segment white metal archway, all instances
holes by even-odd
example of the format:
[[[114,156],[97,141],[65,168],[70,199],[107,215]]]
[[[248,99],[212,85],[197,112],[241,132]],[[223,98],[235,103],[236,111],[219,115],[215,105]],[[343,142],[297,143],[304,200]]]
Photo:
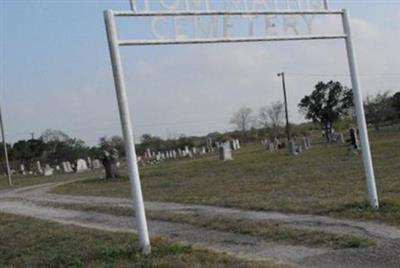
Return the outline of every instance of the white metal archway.
[[[362,154],[368,192],[369,203],[372,208],[378,208],[379,206],[369,142],[357,65],[352,40],[348,10],[328,10],[327,0],[323,0],[323,9],[317,10],[241,10],[230,11],[224,10],[212,11],[208,10],[204,11],[177,10],[169,11],[151,11],[139,12],[136,8],[136,0],[130,0],[132,11],[118,11],[108,10],[104,11],[104,15],[116,92],[127,158],[129,177],[135,212],[136,222],[139,238],[139,246],[144,254],[150,253],[150,244],[143,200],[132,126],[127,96],[119,47],[124,46],[164,45],[187,44],[193,44],[247,42],[282,41],[302,40],[341,39],[345,41],[353,92],[362,149]],[[228,37],[177,39],[135,40],[120,40],[117,35],[116,17],[168,17],[209,16],[239,16],[241,15],[250,16],[265,15],[281,15],[285,16],[302,15],[337,15],[341,17],[343,28],[343,34],[325,35],[314,35],[272,36]],[[275,8],[278,2],[275,1]]]

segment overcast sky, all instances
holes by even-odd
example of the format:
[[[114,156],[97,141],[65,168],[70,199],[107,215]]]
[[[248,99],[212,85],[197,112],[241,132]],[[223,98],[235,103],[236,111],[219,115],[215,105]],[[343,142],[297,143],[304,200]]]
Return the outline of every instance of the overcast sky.
[[[145,47],[122,48],[127,86],[136,139],[144,132],[165,137],[181,134],[199,135],[214,131],[232,130],[229,119],[236,110],[243,106],[251,107],[256,113],[260,107],[282,99],[281,82],[275,74],[284,70],[287,74],[287,83],[290,120],[297,122],[303,120],[296,105],[304,95],[310,93],[317,81],[335,79],[349,86],[348,69],[343,40],[331,41],[319,41],[245,44]],[[0,0],[1,15],[0,96],[7,138],[11,142],[29,138],[32,131],[37,137],[44,130],[48,128],[61,130],[72,136],[78,137],[90,144],[96,144],[99,137],[120,134],[120,126],[102,14],[103,9],[125,10],[129,8],[128,0],[51,0],[44,1]],[[352,17],[352,25],[362,87],[364,96],[387,90],[400,90],[400,1],[330,1],[330,9],[348,8]],[[121,25],[120,35],[144,35],[151,30],[144,21]],[[337,32],[337,21],[331,17],[323,21],[316,21],[314,27],[317,32]]]

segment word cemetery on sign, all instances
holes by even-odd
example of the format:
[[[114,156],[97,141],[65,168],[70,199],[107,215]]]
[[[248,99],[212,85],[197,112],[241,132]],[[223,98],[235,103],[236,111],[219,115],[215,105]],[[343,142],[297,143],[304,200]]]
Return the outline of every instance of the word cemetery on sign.
[[[119,45],[145,45],[191,43],[232,42],[252,40],[257,41],[265,41],[266,36],[272,40],[297,39],[301,36],[312,37],[315,15],[330,14],[340,15],[326,10],[326,1],[320,0],[289,0],[285,1],[263,0],[131,0],[132,12],[116,12],[115,16],[123,16],[142,17],[142,30],[148,29],[150,36],[146,35],[146,39],[121,40]],[[339,39],[344,36],[335,36]]]

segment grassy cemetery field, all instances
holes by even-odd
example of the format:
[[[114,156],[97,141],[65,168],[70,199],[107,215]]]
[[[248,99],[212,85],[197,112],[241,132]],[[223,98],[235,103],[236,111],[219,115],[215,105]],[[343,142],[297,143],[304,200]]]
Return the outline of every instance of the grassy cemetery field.
[[[175,160],[168,160],[157,165],[148,165],[140,168],[149,228],[151,235],[152,253],[148,256],[142,255],[137,247],[137,237],[133,232],[133,215],[126,166],[121,164],[121,178],[105,180],[103,169],[91,171],[50,176],[13,176],[15,186],[5,186],[5,177],[0,188],[0,238],[0,264],[12,267],[28,266],[37,267],[268,267],[283,267],[287,264],[323,264],[326,260],[325,252],[332,254],[331,261],[348,264],[361,259],[362,254],[378,254],[377,262],[397,255],[397,245],[391,251],[386,248],[400,233],[394,226],[400,226],[400,137],[398,129],[370,133],[372,149],[381,206],[380,210],[371,210],[366,199],[365,181],[360,153],[354,153],[346,143],[326,144],[316,133],[312,139],[312,148],[296,156],[289,155],[286,149],[270,152],[261,144],[242,145],[241,149],[233,152],[234,161],[220,161],[216,153]],[[338,260],[334,254],[345,254]],[[332,216],[332,218],[320,217],[314,215]],[[396,267],[397,261],[387,267]],[[350,259],[345,255],[349,253],[353,254]]]
[[[260,144],[244,146],[238,151],[234,151],[234,161],[219,162],[216,154],[193,159],[168,161],[156,166],[146,166],[140,169],[145,200],[222,206],[256,210],[264,210],[315,214],[380,221],[400,226],[400,133],[396,130],[386,130],[380,132],[370,131],[371,145],[381,206],[379,210],[375,211],[368,208],[364,173],[360,154],[354,154],[347,145],[341,144],[326,145],[318,138],[313,138],[314,144],[311,149],[298,156],[289,156],[285,150],[270,153]],[[130,197],[129,184],[125,172],[125,176],[121,179],[106,181],[102,179],[97,179],[73,183],[56,188],[53,192],[62,194],[119,197]]]

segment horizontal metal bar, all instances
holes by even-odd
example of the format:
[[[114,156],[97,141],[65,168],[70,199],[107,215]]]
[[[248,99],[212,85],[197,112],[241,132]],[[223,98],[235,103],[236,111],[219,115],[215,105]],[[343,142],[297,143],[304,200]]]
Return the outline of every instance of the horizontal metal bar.
[[[335,10],[337,11],[329,10],[314,10],[292,11],[283,10],[269,11],[227,11],[221,10],[219,11],[187,11],[159,12],[155,11],[147,12],[120,11],[112,11],[115,16],[158,16],[201,16],[224,15],[233,15],[231,16],[238,15],[340,15],[344,12],[341,10]]]
[[[162,45],[185,44],[196,44],[219,43],[230,43],[251,42],[274,41],[286,41],[309,40],[337,39],[343,39],[348,36],[341,34],[339,35],[319,35],[297,36],[287,36],[273,37],[269,36],[263,37],[258,37],[250,38],[252,37],[236,38],[218,38],[202,39],[180,40],[119,40],[118,43],[121,46],[134,46],[157,45]]]

